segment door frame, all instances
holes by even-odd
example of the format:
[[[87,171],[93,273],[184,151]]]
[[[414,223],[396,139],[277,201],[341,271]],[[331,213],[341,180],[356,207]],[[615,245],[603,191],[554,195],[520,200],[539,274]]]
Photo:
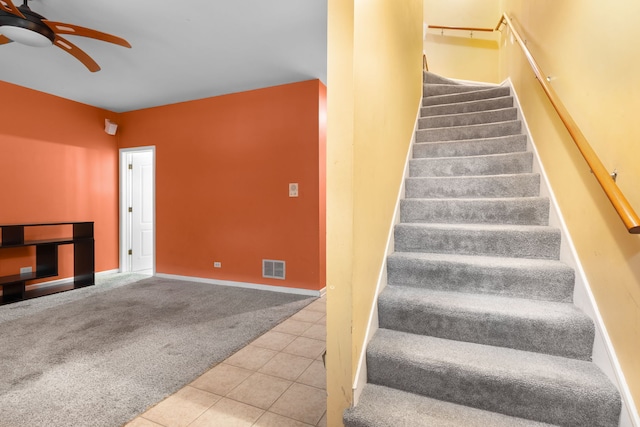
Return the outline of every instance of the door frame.
[[[128,172],[128,155],[132,153],[141,152],[151,152],[152,160],[152,178],[151,182],[152,188],[152,231],[153,239],[152,274],[156,275],[156,172],[156,146],[144,146],[132,148],[123,148],[119,150],[119,238],[119,272],[129,272],[131,268],[128,250],[130,247],[130,216],[128,213],[129,202],[131,195],[131,188],[130,175]]]

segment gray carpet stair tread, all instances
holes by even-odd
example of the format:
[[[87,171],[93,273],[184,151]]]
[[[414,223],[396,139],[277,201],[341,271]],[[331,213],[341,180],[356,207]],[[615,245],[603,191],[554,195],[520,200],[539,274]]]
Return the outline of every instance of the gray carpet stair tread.
[[[484,90],[489,88],[496,87],[495,85],[463,85],[459,84],[437,83],[429,83],[427,84],[423,84],[423,93],[425,97],[434,96],[448,94],[454,94],[458,93],[471,92],[480,90]]]
[[[385,287],[378,300],[379,322],[382,328],[455,340],[516,349],[590,361],[594,337],[594,328],[592,320],[572,304],[500,296],[431,290],[418,288],[389,285]]]
[[[475,224],[479,223],[502,224],[537,225],[548,225],[549,217],[549,199],[541,197],[529,197],[525,198],[499,198],[461,199],[457,198],[449,199],[440,198],[436,199],[426,199],[408,198],[400,201],[400,214],[401,222],[455,223]]]
[[[619,393],[604,374],[593,363],[572,359],[524,351],[430,337],[379,328],[368,346],[367,359],[369,382],[469,406],[512,416],[571,427],[600,426],[612,427],[617,426],[621,405]]]
[[[459,255],[453,254],[420,253],[410,252],[394,252],[387,257],[388,284],[398,286],[407,286],[438,290],[508,296],[560,302],[572,302],[575,274],[574,270],[562,262],[554,260]]]
[[[416,132],[416,142],[431,142],[444,141],[463,140],[494,137],[510,135],[520,134],[523,126],[519,120],[512,120],[510,121],[504,121],[500,122],[451,127],[445,127],[425,129],[418,129]]]
[[[513,225],[473,224],[438,224],[402,223],[395,226],[395,251],[408,252],[454,253],[464,255],[476,255],[499,256],[523,258],[559,259],[560,241],[560,231],[554,227]]]
[[[591,360],[595,333],[594,321],[573,304],[576,271],[560,260],[561,230],[549,226],[550,199],[540,196],[541,182],[539,173],[533,173],[533,155],[510,86],[486,86],[462,83],[425,71],[422,104],[400,207],[400,223],[394,226],[394,251],[386,259],[387,285],[377,299],[378,328],[366,350],[368,384],[364,387],[357,406],[344,412],[345,427],[510,426],[618,427],[622,399],[615,386]]]
[[[360,397],[357,407],[348,409],[344,416],[345,427],[511,427],[551,427],[551,425],[486,411],[439,400],[395,389],[373,384],[367,384]]]
[[[530,152],[518,152],[516,153],[506,153],[474,156],[456,157],[426,158],[411,159],[409,162],[409,171],[410,177],[455,176],[499,175],[504,174],[531,173],[533,154]]]
[[[460,82],[444,77],[432,72],[428,71],[423,71],[423,83],[444,84],[461,84]]]
[[[460,156],[471,156],[496,154],[526,151],[527,143],[526,135],[522,134],[487,138],[466,140],[427,142],[415,143],[413,147],[413,158],[453,157]]]
[[[476,176],[452,176],[430,177],[410,177],[405,180],[405,192],[407,198],[490,198],[499,197],[530,197],[539,195],[540,187],[540,176],[536,173],[523,173],[519,174],[511,174]]]
[[[447,114],[464,113],[469,112],[491,110],[513,107],[513,96],[503,96],[501,97],[483,99],[451,104],[434,105],[430,106],[422,107],[420,113],[420,117],[427,117]]]
[[[423,117],[418,119],[418,129],[424,129],[448,127],[466,126],[487,123],[505,122],[512,121],[517,119],[517,109],[513,107],[486,111],[467,112],[435,116]]]
[[[491,87],[474,91],[452,94],[429,96],[423,97],[422,104],[424,106],[449,104],[484,99],[502,97],[511,95],[509,86]]]

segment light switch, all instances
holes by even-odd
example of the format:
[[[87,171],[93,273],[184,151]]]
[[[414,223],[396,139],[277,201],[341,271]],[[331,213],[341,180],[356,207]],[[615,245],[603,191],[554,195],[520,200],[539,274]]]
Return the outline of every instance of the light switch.
[[[298,197],[298,183],[289,183],[289,197]]]

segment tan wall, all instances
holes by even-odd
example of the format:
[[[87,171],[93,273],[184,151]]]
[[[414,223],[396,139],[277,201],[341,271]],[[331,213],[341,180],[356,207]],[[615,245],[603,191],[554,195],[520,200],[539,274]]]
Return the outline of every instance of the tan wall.
[[[328,48],[327,197],[327,364],[328,426],[342,426],[342,413],[352,402],[352,385],[358,360],[360,356],[379,271],[382,264],[389,229],[420,99],[422,86],[421,65],[422,0],[381,0],[362,2],[351,0],[329,0]]]
[[[352,373],[352,338],[351,334],[352,318],[353,222],[353,201],[354,83],[353,79],[354,5],[352,0],[328,0],[327,124],[327,204],[326,208],[327,234],[327,276],[327,353],[326,358],[327,380],[327,426],[342,426],[341,412],[352,403],[351,385]]]
[[[498,43],[499,33],[473,32],[472,37],[469,31],[429,29],[424,40],[424,51],[428,59],[429,70],[450,78],[486,82],[499,82],[499,47]],[[500,0],[424,0],[424,22],[429,25],[487,28],[495,28],[500,15]]]
[[[636,76],[640,65],[640,27],[636,22],[640,12],[640,3],[635,0],[618,0],[611,2],[572,0],[557,1],[549,0],[510,0],[503,2],[506,11],[527,40],[527,44],[547,75],[552,77],[551,83],[608,170],[619,172],[618,184],[636,211],[640,213],[640,142],[637,114],[640,109],[640,79]],[[640,403],[640,236],[628,234],[625,228],[549,104],[519,49],[505,32],[501,60],[501,78],[511,77],[523,107],[526,118],[565,219],[636,404]]]

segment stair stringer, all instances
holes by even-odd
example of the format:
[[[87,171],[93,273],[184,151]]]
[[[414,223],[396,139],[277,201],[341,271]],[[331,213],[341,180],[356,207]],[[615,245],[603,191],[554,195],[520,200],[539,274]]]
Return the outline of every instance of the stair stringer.
[[[526,118],[523,114],[518,95],[509,77],[500,84],[509,86],[518,112],[518,118],[523,124],[522,132],[527,135],[527,150],[533,152],[533,172],[540,173],[540,196],[550,198],[549,225],[557,227],[561,233],[560,260],[576,271],[573,299],[573,303],[593,320],[595,327],[595,336],[592,355],[592,362],[602,370],[612,383],[616,385],[621,395],[622,404],[619,427],[640,427],[640,417],[617,357],[616,353],[599,310],[574,244],[565,221],[561,214],[560,208],[543,165],[540,160],[533,136],[531,134]]]
[[[394,230],[396,225],[400,223],[400,203],[401,199],[405,198],[405,184],[406,180],[409,176],[409,160],[411,159],[416,138],[422,104],[422,95],[417,106],[416,118],[414,122],[414,127],[406,155],[402,178],[399,187],[396,199],[394,211],[388,232],[386,248],[379,271],[375,294],[369,312],[368,322],[363,342],[361,348],[362,350],[359,359],[352,387],[353,405],[357,405],[359,397],[363,390],[364,386],[367,382],[366,350],[371,339],[379,328],[378,317],[378,297],[387,284],[387,257],[394,252]]]

